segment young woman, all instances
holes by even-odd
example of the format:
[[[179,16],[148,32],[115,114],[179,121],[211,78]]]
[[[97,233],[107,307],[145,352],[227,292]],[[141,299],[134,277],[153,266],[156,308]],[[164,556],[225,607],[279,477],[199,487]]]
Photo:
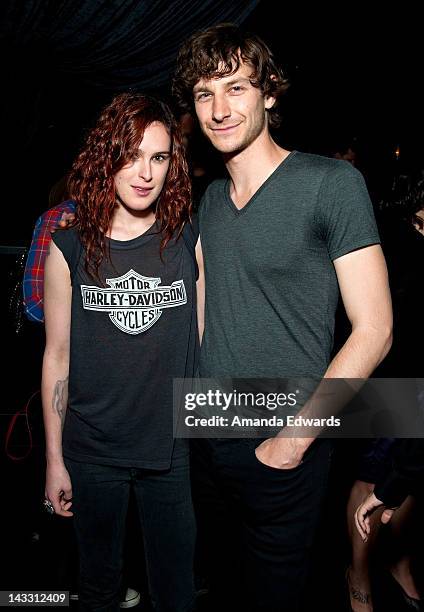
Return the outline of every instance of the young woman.
[[[193,376],[198,348],[195,247],[198,240],[190,220],[190,184],[179,130],[168,107],[158,100],[139,94],[121,94],[103,112],[73,166],[69,181],[69,192],[76,205],[76,218],[70,229],[55,232],[46,262],[44,303],[46,334],[42,387],[47,459],[45,498],[59,516],[74,516],[80,559],[80,604],[82,610],[119,611],[122,547],[130,487],[134,489],[143,532],[150,595],[155,610],[191,611],[194,597],[192,565],[195,532],[190,491],[188,449],[184,440],[173,440],[172,378]]]

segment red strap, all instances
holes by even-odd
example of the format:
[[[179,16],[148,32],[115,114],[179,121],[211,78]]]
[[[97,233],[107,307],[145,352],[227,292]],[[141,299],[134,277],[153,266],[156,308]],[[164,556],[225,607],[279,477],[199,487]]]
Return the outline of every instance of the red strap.
[[[5,443],[5,452],[8,457],[9,458],[15,461],[19,461],[27,458],[31,452],[33,447],[32,433],[29,422],[28,415],[29,406],[31,402],[36,395],[40,393],[40,389],[31,394],[24,408],[20,410],[13,416],[11,420],[6,434]],[[11,437],[18,418],[21,416],[25,416],[26,424],[28,432],[29,440],[29,447],[25,454],[21,456],[15,456],[8,450]]]

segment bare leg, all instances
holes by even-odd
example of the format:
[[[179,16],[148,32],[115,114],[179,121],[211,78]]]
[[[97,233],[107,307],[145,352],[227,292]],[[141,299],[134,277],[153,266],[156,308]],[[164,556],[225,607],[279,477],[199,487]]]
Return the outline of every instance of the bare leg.
[[[374,489],[374,485],[363,481],[357,480],[352,487],[347,507],[347,522],[352,551],[352,556],[351,565],[348,571],[348,582],[351,608],[356,612],[372,612],[373,610],[369,572],[369,558],[374,546],[375,540],[379,530],[381,514],[382,510],[377,511],[372,514],[370,518],[371,522],[371,532],[367,542],[363,542],[356,528],[354,521],[354,514],[357,508],[368,495]]]
[[[390,570],[394,578],[401,586],[408,596],[419,600],[420,595],[411,572],[411,559],[409,554],[413,542],[412,538],[416,537],[415,530],[418,526],[414,516],[415,503],[412,497],[408,497],[402,505],[394,514],[390,523],[391,529],[391,534],[396,555],[396,561],[391,565]]]

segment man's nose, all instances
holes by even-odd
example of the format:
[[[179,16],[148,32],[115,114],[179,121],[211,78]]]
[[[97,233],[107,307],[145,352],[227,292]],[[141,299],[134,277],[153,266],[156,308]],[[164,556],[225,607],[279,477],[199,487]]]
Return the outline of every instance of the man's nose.
[[[214,121],[221,122],[226,118],[231,116],[231,110],[225,95],[215,95],[213,100],[212,111],[212,115]]]

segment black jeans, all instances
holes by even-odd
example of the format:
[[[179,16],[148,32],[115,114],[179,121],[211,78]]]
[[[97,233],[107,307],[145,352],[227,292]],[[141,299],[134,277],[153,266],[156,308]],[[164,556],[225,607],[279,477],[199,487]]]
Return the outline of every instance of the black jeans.
[[[254,451],[261,440],[203,440],[192,440],[192,468],[193,490],[199,537],[197,564],[200,572],[206,570],[210,583],[210,593],[213,600],[212,609],[221,611],[294,612],[299,609],[309,568],[310,554],[326,489],[330,463],[331,448],[327,440],[317,441],[306,451],[303,463],[294,469],[282,470],[266,466],[258,461]]]
[[[171,468],[165,471],[158,471],[81,463],[68,459],[64,459],[72,481],[74,522],[79,551],[80,567],[80,583],[79,592],[80,610],[87,612],[118,612],[121,581],[124,535],[130,488],[133,487],[142,528],[150,593],[154,610],[161,612],[186,612],[194,609],[193,559],[195,535],[195,525],[191,499],[188,450],[179,445],[173,456]]]

